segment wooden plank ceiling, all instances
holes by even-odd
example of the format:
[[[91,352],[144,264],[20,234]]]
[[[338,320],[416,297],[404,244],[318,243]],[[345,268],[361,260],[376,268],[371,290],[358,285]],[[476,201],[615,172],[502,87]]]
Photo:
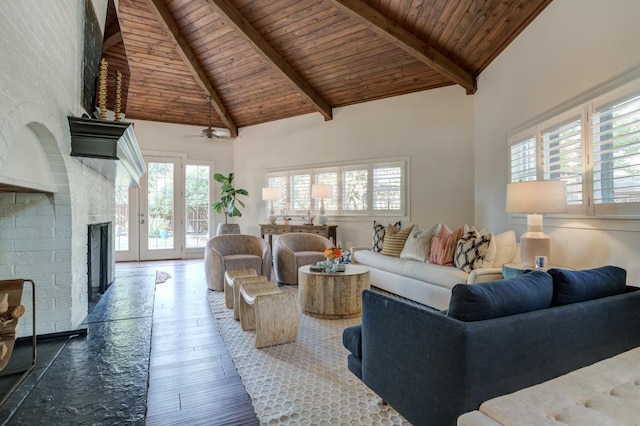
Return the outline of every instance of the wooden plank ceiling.
[[[472,95],[477,89],[476,77],[552,0],[123,0],[119,0],[115,19],[108,19],[103,54],[116,67],[123,67],[123,84],[128,90],[123,108],[127,118],[204,126],[208,124],[208,99],[212,99],[211,124],[237,135],[237,128],[309,113],[318,113],[330,121],[332,108],[456,84]]]

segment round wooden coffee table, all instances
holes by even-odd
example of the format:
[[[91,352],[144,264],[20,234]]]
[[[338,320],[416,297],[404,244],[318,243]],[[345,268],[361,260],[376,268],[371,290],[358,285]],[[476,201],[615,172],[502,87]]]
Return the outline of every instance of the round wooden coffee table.
[[[360,316],[362,309],[362,290],[370,288],[370,270],[364,266],[347,264],[344,272],[329,273],[319,272],[312,272],[309,265],[300,267],[298,272],[299,294],[299,301],[302,312],[308,315],[320,318],[333,319],[354,318]]]

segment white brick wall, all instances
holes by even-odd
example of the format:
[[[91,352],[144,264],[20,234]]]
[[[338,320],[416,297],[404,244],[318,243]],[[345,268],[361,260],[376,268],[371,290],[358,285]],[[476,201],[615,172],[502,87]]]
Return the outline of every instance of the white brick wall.
[[[0,279],[15,278],[31,278],[36,282],[37,334],[66,331],[79,327],[87,312],[87,226],[91,223],[113,221],[115,213],[113,184],[70,156],[70,140],[67,115],[80,116],[83,112],[80,103],[84,8],[84,0],[58,0],[52,1],[30,0],[0,1],[0,169],[13,143],[21,143],[14,135],[26,126],[34,132],[47,155],[56,189],[56,194],[0,193]],[[93,0],[100,21],[105,19],[107,0]],[[21,335],[31,334],[30,311],[20,328]],[[31,293],[27,290],[22,299],[29,310]]]

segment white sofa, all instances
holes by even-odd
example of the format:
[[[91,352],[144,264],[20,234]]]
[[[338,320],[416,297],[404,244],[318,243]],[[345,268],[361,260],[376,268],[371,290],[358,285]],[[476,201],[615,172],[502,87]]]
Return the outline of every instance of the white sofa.
[[[502,279],[502,264],[519,261],[519,250],[515,240],[515,231],[508,231],[494,237],[497,243],[496,253],[490,267],[484,267],[472,270],[468,273],[453,266],[444,266],[415,260],[389,256],[373,251],[367,246],[356,246],[351,248],[351,262],[367,266],[370,270],[371,285],[392,293],[438,309],[446,309],[449,305],[453,286],[460,283],[471,284],[475,283]]]
[[[636,425],[640,423],[640,394],[638,387],[640,372],[640,348],[639,347],[534,386],[489,400],[482,404],[478,410],[466,413],[459,417],[457,422],[458,426],[541,425]]]

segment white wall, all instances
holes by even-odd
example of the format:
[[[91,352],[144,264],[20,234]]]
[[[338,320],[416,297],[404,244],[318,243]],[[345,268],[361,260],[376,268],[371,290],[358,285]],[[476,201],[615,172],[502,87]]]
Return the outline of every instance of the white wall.
[[[58,0],[51,2],[22,0],[0,2],[0,175],[7,158],[25,158],[13,156],[14,149],[22,143],[33,143],[34,138],[40,143],[49,163],[55,194],[35,194],[7,193],[0,196],[0,278],[31,278],[37,283],[37,334],[67,331],[78,327],[87,314],[87,224],[113,220],[115,213],[113,184],[69,155],[70,141],[67,115],[80,116],[83,112],[80,102],[83,38],[84,2],[77,0]],[[93,0],[101,12],[99,19],[104,22],[107,0]],[[20,329],[21,336],[31,332],[28,314]],[[27,170],[37,165],[27,161],[20,166]],[[23,300],[30,307],[28,293]]]
[[[636,22],[640,12],[640,3],[626,0],[562,0],[552,2],[542,13],[480,76],[478,81],[479,91],[474,95],[475,183],[475,212],[477,221],[497,230],[515,227],[519,234],[525,231],[525,226],[508,223],[508,216],[504,213],[506,184],[508,178],[507,133],[540,116],[640,66],[640,25]],[[571,222],[545,220],[545,229],[552,239],[552,262],[577,268],[588,268],[612,263],[628,270],[628,283],[640,284],[640,237],[639,233],[597,229],[613,227],[611,222],[575,220]]]
[[[211,182],[215,185],[213,189],[213,197],[218,196],[221,186],[212,180],[213,173],[227,174],[233,171],[234,143],[239,140],[216,138],[209,139],[201,135],[203,127],[164,123],[139,120],[133,120],[135,133],[143,155],[151,153],[162,156],[170,156],[174,155],[186,157],[187,161],[198,161],[213,162],[211,173]],[[224,216],[215,214],[211,216],[210,235],[214,237],[217,223],[224,222]]]
[[[238,186],[247,189],[250,195],[242,218],[237,219],[243,233],[259,235],[258,224],[265,223],[266,202],[261,201],[261,188],[266,185],[266,171],[273,168],[325,164],[333,164],[339,162],[410,156],[410,216],[403,218],[404,224],[417,223],[427,227],[441,220],[451,226],[460,226],[473,221],[473,192],[472,97],[466,95],[462,87],[452,86],[443,88],[335,109],[333,120],[325,122],[320,114],[312,114],[240,129],[240,138],[235,144],[234,166]],[[338,243],[347,248],[353,245],[371,245],[372,217],[356,220],[330,218],[329,223],[338,225]],[[394,221],[398,218],[374,218],[379,221]]]

